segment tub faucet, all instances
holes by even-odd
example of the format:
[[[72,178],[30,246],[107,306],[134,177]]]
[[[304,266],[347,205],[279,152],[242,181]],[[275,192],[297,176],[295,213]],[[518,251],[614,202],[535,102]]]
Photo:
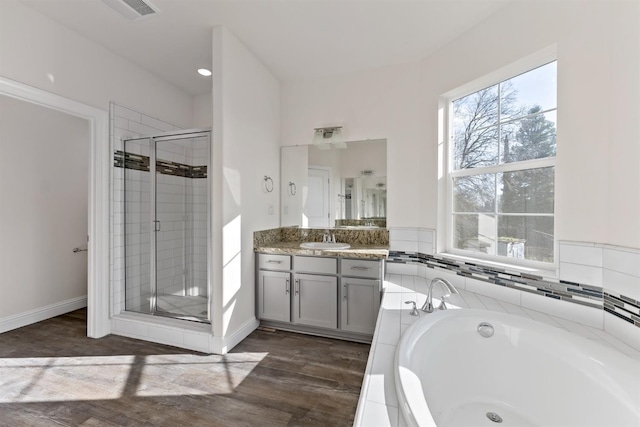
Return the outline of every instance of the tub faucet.
[[[446,310],[447,308],[445,302],[444,297],[453,294],[457,294],[459,293],[455,287],[448,281],[442,278],[437,277],[432,280],[429,286],[427,295],[427,299],[421,310],[431,314],[435,309],[442,310]],[[439,283],[445,287],[450,293],[442,297],[441,303],[438,307],[434,309],[432,301],[433,301],[433,286],[437,283]]]

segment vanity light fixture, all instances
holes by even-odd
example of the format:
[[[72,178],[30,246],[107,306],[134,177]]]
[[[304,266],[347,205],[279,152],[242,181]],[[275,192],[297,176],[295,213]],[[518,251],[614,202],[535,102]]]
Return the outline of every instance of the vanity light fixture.
[[[320,149],[325,150],[329,149],[333,146],[337,148],[348,148],[344,141],[342,132],[344,127],[340,126],[337,126],[335,127],[315,128],[314,131],[313,144]]]
[[[200,68],[196,71],[201,75],[207,77],[211,76],[212,74],[212,72],[208,69],[204,68]]]

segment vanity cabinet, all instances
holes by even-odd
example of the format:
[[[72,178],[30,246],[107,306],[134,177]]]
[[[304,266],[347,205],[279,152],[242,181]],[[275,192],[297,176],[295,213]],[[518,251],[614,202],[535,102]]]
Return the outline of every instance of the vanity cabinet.
[[[332,257],[317,256],[279,255],[257,253],[257,287],[256,314],[264,325],[282,329],[365,342],[370,341],[374,330],[381,299],[381,283],[383,272],[383,260],[344,259]]]
[[[290,289],[290,273],[267,271],[259,271],[258,276],[258,317],[262,319],[286,322],[290,322],[290,310],[291,306]]]
[[[333,329],[337,328],[337,320],[338,304],[336,296],[337,290],[337,276],[324,276],[312,274],[294,274],[294,292],[293,323],[302,325],[306,325]]]
[[[261,319],[283,322],[290,322],[291,300],[291,275],[290,271],[291,267],[291,256],[281,255],[260,254],[258,258],[257,285],[257,316]]]
[[[381,297],[382,266],[380,261],[357,260],[345,259],[341,263],[341,277],[340,281],[341,295],[341,304],[340,329],[351,332],[366,334],[373,334],[379,309]]]

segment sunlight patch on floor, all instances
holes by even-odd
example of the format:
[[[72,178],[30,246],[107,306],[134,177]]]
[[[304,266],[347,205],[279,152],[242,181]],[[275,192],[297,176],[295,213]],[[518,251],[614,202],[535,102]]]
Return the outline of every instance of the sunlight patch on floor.
[[[231,393],[269,353],[232,353],[225,355],[207,355],[175,354],[140,356],[125,355],[40,358],[0,358],[0,403],[100,400],[127,397],[175,396]]]

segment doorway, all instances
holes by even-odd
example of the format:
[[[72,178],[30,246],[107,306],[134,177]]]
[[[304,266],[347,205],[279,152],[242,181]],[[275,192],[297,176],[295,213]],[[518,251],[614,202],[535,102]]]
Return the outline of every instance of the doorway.
[[[109,169],[108,118],[107,112],[6,78],[0,78],[0,94],[5,96],[86,121],[88,130],[85,141],[88,148],[88,158],[83,159],[87,167],[88,193],[87,202],[81,210],[88,219],[83,235],[82,241],[77,244],[89,250],[75,253],[69,248],[62,248],[74,257],[83,256],[87,259],[82,261],[88,270],[83,282],[86,296],[79,300],[73,297],[65,303],[52,303],[11,317],[11,321],[7,324],[11,329],[23,326],[73,310],[74,303],[88,306],[87,333],[89,337],[97,338],[110,334],[109,307]],[[22,175],[29,174],[29,158],[16,158],[11,161],[23,161],[25,166],[18,176],[12,176],[10,182],[18,187]],[[47,210],[43,209],[43,221],[32,223],[26,229],[27,233],[35,227],[54,226],[47,222]],[[36,245],[28,247],[28,253],[19,255],[28,258],[33,251],[37,251],[46,245]],[[32,156],[39,155],[54,163],[56,156],[46,158],[46,154],[35,151]],[[57,168],[64,168],[66,163],[73,159],[66,158],[56,164]],[[40,184],[45,193],[49,184],[45,179]],[[28,268],[32,269],[42,267],[32,262]],[[64,298],[65,294],[61,292],[56,294],[56,298]],[[12,209],[19,209],[19,206],[6,206]],[[13,258],[4,258],[7,263]],[[49,142],[44,137],[43,144]],[[13,253],[18,253],[14,248]],[[48,253],[49,259],[52,254]]]

